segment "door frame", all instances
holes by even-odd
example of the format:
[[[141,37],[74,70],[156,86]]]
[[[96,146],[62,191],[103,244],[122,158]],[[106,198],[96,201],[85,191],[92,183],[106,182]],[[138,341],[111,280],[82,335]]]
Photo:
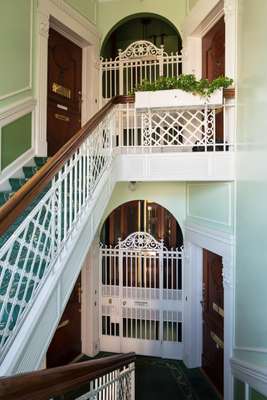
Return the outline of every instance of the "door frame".
[[[230,361],[233,352],[234,334],[234,238],[233,234],[220,231],[197,224],[188,222],[185,227],[185,240],[184,244],[185,250],[185,266],[184,264],[185,294],[184,315],[188,316],[186,324],[187,331],[185,335],[184,349],[184,361],[186,365],[191,368],[196,367],[201,367],[201,360],[203,340],[202,329],[202,308],[200,303],[202,299],[203,269],[203,249],[206,249],[218,255],[222,256],[223,270],[224,302],[224,399],[233,400],[233,377],[231,371]]]
[[[237,0],[209,0],[209,3],[205,0],[199,0],[189,13],[184,22],[183,29],[183,52],[184,56],[183,61],[183,73],[195,73],[200,79],[202,76],[202,39],[215,24],[223,17],[225,21],[225,75],[236,80],[237,54]]]
[[[81,112],[81,117],[82,125],[97,111],[99,101],[98,97],[99,93],[99,73],[97,61],[100,45],[100,37],[94,24],[81,15],[63,1],[59,0],[40,0],[37,11],[37,38],[36,42],[37,48],[36,58],[37,64],[35,81],[37,102],[35,120],[35,139],[34,144],[36,155],[43,156],[47,156],[47,89],[48,67],[48,44],[49,28],[52,28],[82,48],[82,94],[83,100]]]

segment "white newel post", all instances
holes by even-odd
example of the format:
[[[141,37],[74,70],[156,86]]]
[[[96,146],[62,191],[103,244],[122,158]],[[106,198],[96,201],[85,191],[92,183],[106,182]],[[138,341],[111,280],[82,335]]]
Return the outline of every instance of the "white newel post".
[[[48,56],[48,48],[49,26],[49,14],[39,10],[38,15],[37,44],[37,53],[36,58],[37,62],[36,79],[36,96],[38,100],[36,108],[35,127],[35,149],[38,156],[47,156],[47,82],[48,66],[47,62]]]

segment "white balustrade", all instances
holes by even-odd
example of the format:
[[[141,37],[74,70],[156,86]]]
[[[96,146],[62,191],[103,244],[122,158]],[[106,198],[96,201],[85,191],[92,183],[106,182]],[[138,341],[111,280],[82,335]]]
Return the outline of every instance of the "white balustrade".
[[[90,200],[103,173],[110,168],[113,156],[118,152],[174,151],[178,152],[207,151],[228,151],[233,149],[233,143],[230,134],[231,129],[226,117],[224,123],[227,133],[219,142],[216,138],[216,115],[217,109],[207,105],[203,108],[180,108],[137,111],[133,104],[120,104],[113,107],[103,120],[85,140],[70,158],[66,162],[47,187],[24,213],[16,227],[1,238],[0,259],[0,347],[2,358],[10,345],[30,308],[40,288],[45,282],[58,258],[63,251],[67,251],[71,238],[72,232],[79,227],[84,212],[90,204]],[[227,116],[234,118],[233,105],[227,103]]]
[[[91,389],[86,393],[76,398],[76,400],[135,400],[135,363],[130,363],[129,365],[119,369],[117,369],[107,374],[88,383]]]
[[[229,124],[229,117],[234,118],[234,104],[227,104],[220,107],[213,107],[208,104],[202,107],[184,107],[137,110],[132,103],[118,105],[116,137],[115,144],[122,152],[140,152],[175,151],[192,152],[231,151],[234,147],[234,143],[230,133],[233,131],[231,120]],[[216,129],[216,115],[224,110],[224,124],[221,124],[221,133],[219,138]]]
[[[2,357],[11,342],[42,284],[43,284],[60,254],[68,246],[73,230],[77,228],[83,213],[89,203],[93,193],[102,175],[112,163],[112,138],[115,133],[115,110],[113,109],[107,116],[84,141],[67,161],[41,196],[40,194],[32,206],[32,210],[26,210],[24,219],[0,249],[0,347]]]
[[[101,58],[100,63],[100,71],[101,93],[104,102],[116,95],[127,95],[144,80],[152,82],[162,76],[169,77],[176,77],[182,72],[182,56],[177,53],[168,55],[164,50],[163,45],[159,48],[152,43],[148,41],[141,40],[133,43],[127,47],[124,51],[119,50],[119,53],[115,60]]]

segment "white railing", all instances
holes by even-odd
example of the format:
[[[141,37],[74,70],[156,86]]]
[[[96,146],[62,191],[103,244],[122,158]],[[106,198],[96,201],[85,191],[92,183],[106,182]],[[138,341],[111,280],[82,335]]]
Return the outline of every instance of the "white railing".
[[[207,106],[201,109],[168,109],[137,111],[132,103],[115,105],[92,133],[66,162],[43,193],[35,201],[27,212],[23,221],[0,248],[0,343],[1,357],[3,358],[17,331],[21,325],[39,290],[52,270],[60,254],[67,249],[71,240],[71,234],[81,224],[82,216],[89,206],[91,198],[102,175],[111,165],[113,155],[117,152],[175,151],[179,152],[206,151],[228,151],[233,149],[233,143],[228,130],[222,141],[218,142],[216,138],[216,126],[215,121],[216,109]],[[225,127],[229,129],[229,123],[225,123]]]
[[[135,365],[136,364],[132,363],[127,366],[115,370],[105,375],[90,382],[90,390],[86,393],[76,398],[76,400],[135,400]]]
[[[115,146],[123,152],[140,151],[146,152],[150,151],[154,152],[161,151],[204,152],[219,151],[223,152],[233,150],[234,146],[234,140],[232,136],[233,129],[229,125],[229,119],[233,117],[234,109],[234,105],[226,104],[220,107],[209,106],[208,104],[203,107],[185,107],[137,110],[132,103],[118,105],[117,124]],[[221,130],[220,135],[218,135],[216,123],[216,116],[219,112],[223,112],[224,118],[224,122],[221,126]]]
[[[111,165],[112,155],[112,138],[115,133],[115,109],[113,109],[67,161],[55,177],[43,196],[37,200],[35,206],[15,231],[0,249],[0,347],[2,357],[5,352],[33,301],[41,285],[46,279],[59,255],[67,246],[73,231],[80,224],[82,215],[89,203],[93,193],[104,171]]]
[[[179,76],[182,70],[182,57],[179,53],[167,55],[162,45],[159,49],[151,42],[142,40],[133,43],[123,51],[119,50],[119,54],[114,60],[110,59],[100,59],[100,91],[101,89],[100,96],[105,101],[117,95],[127,95],[144,80],[147,80],[151,82],[157,80],[160,76],[171,77]]]

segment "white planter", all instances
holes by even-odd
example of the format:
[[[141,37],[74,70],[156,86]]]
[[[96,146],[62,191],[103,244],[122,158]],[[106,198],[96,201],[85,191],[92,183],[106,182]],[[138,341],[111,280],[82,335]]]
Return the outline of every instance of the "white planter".
[[[173,89],[171,90],[150,91],[138,92],[135,93],[135,105],[136,109],[156,108],[179,107],[179,108],[198,107],[207,104],[214,106],[219,106],[223,104],[223,90],[219,89],[212,94],[208,99],[204,97],[190,93],[177,89]]]

